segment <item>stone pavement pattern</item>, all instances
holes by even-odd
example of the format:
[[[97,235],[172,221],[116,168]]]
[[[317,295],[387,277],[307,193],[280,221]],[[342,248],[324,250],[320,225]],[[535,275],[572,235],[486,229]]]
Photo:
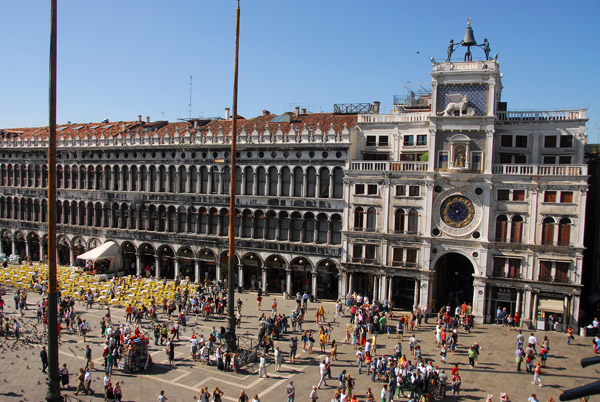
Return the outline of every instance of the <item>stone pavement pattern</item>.
[[[447,363],[442,364],[436,346],[433,319],[416,333],[425,358],[432,359],[448,373],[455,362],[459,363],[462,377],[461,400],[485,400],[488,393],[494,394],[494,401],[499,401],[500,393],[507,392],[512,401],[526,401],[532,392],[543,402],[552,396],[556,402],[560,393],[567,389],[597,380],[597,367],[582,369],[579,364],[580,358],[592,356],[592,338],[576,338],[568,347],[565,334],[550,332],[534,332],[540,342],[546,334],[549,338],[551,349],[548,360],[548,367],[542,371],[543,388],[531,384],[532,374],[517,373],[514,355],[516,332],[494,325],[477,325],[471,334],[460,332],[458,353],[454,356],[448,354]],[[311,387],[318,382],[318,363],[325,356],[318,353],[318,341],[312,355],[302,351],[302,345],[299,341],[298,358],[295,364],[287,363],[289,333],[274,343],[284,351],[284,364],[280,373],[275,373],[272,355],[267,368],[269,378],[259,378],[254,366],[238,375],[218,371],[215,366],[205,366],[191,360],[188,340],[192,332],[207,334],[212,327],[226,326],[225,319],[217,319],[206,322],[200,318],[196,324],[192,316],[188,327],[182,327],[182,336],[176,347],[176,366],[168,366],[164,346],[155,346],[152,340],[150,346],[154,364],[147,372],[128,374],[114,370],[112,382],[121,381],[124,401],[156,401],[160,390],[164,390],[170,401],[192,401],[202,387],[208,386],[210,391],[217,385],[225,392],[223,400],[236,402],[241,389],[251,396],[258,393],[262,402],[286,401],[285,388],[291,378],[295,383],[297,401],[307,401]],[[0,401],[43,401],[46,393],[45,376],[40,370],[40,336],[35,334],[35,304],[41,299],[39,295],[29,291],[28,303],[29,307],[23,320],[23,342],[16,345],[13,336],[8,340],[0,339]],[[355,392],[362,397],[370,386],[378,400],[382,382],[372,383],[364,372],[359,377],[352,346],[343,344],[349,316],[338,318],[333,315],[335,303],[329,302],[310,303],[303,329],[318,329],[315,320],[315,308],[323,304],[326,310],[326,319],[335,323],[332,339],[338,340],[338,361],[332,362],[332,378],[319,392],[319,401],[329,401],[334,393],[337,375],[345,368],[356,380]],[[88,341],[92,348],[95,365],[92,388],[96,393],[92,396],[78,395],[81,401],[103,401],[103,385],[102,348],[105,340],[100,336],[99,322],[107,306],[96,304],[87,313],[83,304],[77,303],[76,311],[93,326]],[[74,374],[85,365],[83,338],[64,333],[59,348],[60,366],[66,362],[71,376],[70,388],[60,392],[73,397],[77,381]],[[244,303],[242,328],[237,332],[257,338],[259,313],[256,308],[256,292],[246,292],[239,295]],[[295,305],[295,300],[284,300],[279,294],[264,297],[262,313],[270,314],[270,303],[275,296],[279,302],[278,312],[289,314]],[[478,365],[473,369],[468,367],[467,348],[476,340],[482,347]],[[377,354],[392,354],[396,336],[379,335]],[[15,289],[8,288],[5,311],[11,319],[16,316],[12,299]],[[113,323],[125,323],[125,309],[110,307]],[[408,338],[405,333],[402,352],[409,357]],[[152,338],[152,332],[148,330],[146,335]],[[159,313],[159,320],[165,320],[164,316]],[[530,332],[523,330],[526,339]]]

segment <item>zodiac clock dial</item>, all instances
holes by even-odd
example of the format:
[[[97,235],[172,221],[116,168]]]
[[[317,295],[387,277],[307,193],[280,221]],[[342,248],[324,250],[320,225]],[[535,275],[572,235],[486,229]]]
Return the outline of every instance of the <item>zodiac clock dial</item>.
[[[461,195],[455,195],[449,197],[442,202],[440,213],[443,221],[449,226],[455,228],[463,228],[469,225],[474,219],[475,212],[473,203],[467,198]]]

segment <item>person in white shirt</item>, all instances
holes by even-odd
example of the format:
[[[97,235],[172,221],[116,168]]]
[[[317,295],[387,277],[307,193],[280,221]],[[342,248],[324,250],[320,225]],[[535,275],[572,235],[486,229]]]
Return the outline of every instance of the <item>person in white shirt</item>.
[[[387,384],[383,384],[381,391],[381,398],[382,402],[386,402],[389,395],[389,393],[387,389]]]
[[[327,368],[325,362],[323,360],[319,366],[319,370],[320,378],[317,388],[320,389],[321,385],[322,384],[326,386],[327,386],[325,378],[327,372]]]
[[[538,343],[536,338],[532,332],[531,335],[528,339],[528,345],[533,348],[534,352],[537,353],[536,347],[537,343]]]
[[[362,364],[365,357],[365,353],[362,351],[362,347],[359,347],[359,349],[356,353],[358,370],[359,375],[361,374],[362,368]]]
[[[268,376],[266,369],[266,358],[264,353],[263,353],[260,358],[259,363],[259,377],[263,377],[263,373],[265,377],[269,377]]]

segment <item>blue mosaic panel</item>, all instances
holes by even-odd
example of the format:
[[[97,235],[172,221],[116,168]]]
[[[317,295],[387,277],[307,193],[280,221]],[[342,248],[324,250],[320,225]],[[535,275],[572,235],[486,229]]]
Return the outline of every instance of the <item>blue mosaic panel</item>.
[[[447,95],[456,94],[467,95],[469,99],[469,107],[473,107],[475,110],[475,116],[483,116],[487,115],[488,105],[488,85],[446,85],[438,86],[437,103],[437,112],[440,113],[444,111],[446,107],[451,101],[450,97]]]

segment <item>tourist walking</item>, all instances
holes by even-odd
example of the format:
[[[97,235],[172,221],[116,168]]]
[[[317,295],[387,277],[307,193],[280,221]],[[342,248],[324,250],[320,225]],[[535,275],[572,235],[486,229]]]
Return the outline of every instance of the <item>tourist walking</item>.
[[[46,346],[43,346],[41,351],[40,352],[40,356],[42,365],[42,369],[41,369],[43,373],[46,373],[46,369],[48,366],[48,356],[46,348]]]
[[[290,382],[286,388],[287,398],[287,402],[294,402],[295,400],[295,386],[293,385],[293,381],[290,381]]]
[[[535,364],[533,382],[532,380],[532,384],[536,384],[540,386],[538,387],[542,387],[541,372],[541,364],[540,362],[536,362]]]
[[[266,357],[264,353],[263,353],[260,358],[259,361],[259,377],[263,377],[263,373],[264,375],[264,377],[268,378],[268,376],[266,368]]]
[[[165,391],[163,390],[161,390],[159,395],[158,398],[158,402],[165,402],[169,399],[168,398],[165,394]]]
[[[316,402],[318,399],[317,386],[313,386],[312,390],[309,396],[311,402]]]

